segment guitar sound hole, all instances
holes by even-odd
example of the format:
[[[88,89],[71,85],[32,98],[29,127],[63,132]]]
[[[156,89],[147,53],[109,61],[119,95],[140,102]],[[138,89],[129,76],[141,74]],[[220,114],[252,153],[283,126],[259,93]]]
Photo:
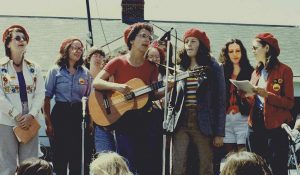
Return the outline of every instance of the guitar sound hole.
[[[126,100],[131,100],[135,97],[133,92],[132,92],[130,93],[129,93],[124,96]]]

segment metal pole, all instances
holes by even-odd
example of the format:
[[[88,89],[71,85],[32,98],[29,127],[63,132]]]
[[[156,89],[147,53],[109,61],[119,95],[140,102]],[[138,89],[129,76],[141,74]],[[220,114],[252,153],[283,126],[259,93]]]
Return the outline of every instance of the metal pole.
[[[82,148],[81,151],[81,157],[82,155],[81,164],[81,175],[84,175],[84,164],[85,166],[84,157],[84,151],[85,135],[85,127],[86,129],[85,125],[86,109],[87,97],[83,96],[85,97],[82,97],[82,122],[81,126],[82,132],[82,138],[81,143],[82,141],[81,148]]]
[[[88,33],[88,37],[87,42],[90,46],[91,47],[94,45],[93,38],[92,26],[91,21],[90,11],[89,0],[86,0],[87,17],[88,19],[88,28],[89,32]]]

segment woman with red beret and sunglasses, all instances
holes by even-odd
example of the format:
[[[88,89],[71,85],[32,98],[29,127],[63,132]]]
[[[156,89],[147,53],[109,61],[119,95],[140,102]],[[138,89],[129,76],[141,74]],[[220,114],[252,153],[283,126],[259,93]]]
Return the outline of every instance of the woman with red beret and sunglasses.
[[[12,175],[15,171],[18,163],[30,157],[38,157],[39,146],[38,141],[38,136],[37,134],[30,140],[27,143],[19,142],[13,131],[14,126],[19,126],[23,129],[27,130],[31,126],[33,119],[38,118],[40,110],[42,106],[44,95],[44,82],[41,71],[38,65],[29,60],[25,57],[26,49],[29,42],[29,36],[25,28],[19,25],[13,25],[6,29],[3,35],[3,40],[5,47],[6,56],[0,61],[0,109],[1,112],[0,117],[0,171],[1,175]]]
[[[290,111],[294,104],[293,73],[290,67],[280,62],[278,58],[280,51],[278,40],[270,33],[261,33],[256,36],[252,43],[253,47],[252,51],[258,63],[251,77],[251,84],[255,86],[254,91],[255,95],[248,98],[251,108],[248,122],[249,126],[249,130],[247,142],[248,142],[247,147],[249,151],[259,154],[266,159],[271,168],[274,175],[287,175],[288,173],[287,165],[288,159],[288,136],[281,128],[281,124],[290,122],[292,118]]]

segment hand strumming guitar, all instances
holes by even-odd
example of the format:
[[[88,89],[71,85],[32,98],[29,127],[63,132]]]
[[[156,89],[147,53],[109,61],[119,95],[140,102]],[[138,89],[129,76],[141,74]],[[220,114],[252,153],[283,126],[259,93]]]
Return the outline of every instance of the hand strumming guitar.
[[[115,87],[115,91],[116,90],[122,93],[123,94],[127,94],[132,91],[133,88],[130,86],[126,84],[119,84]]]

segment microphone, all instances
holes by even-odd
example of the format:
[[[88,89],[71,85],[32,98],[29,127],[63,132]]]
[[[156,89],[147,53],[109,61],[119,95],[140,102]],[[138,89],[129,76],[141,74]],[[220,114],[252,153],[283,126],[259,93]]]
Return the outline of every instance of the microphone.
[[[81,103],[82,101],[82,112],[84,118],[86,114],[86,107],[87,97],[83,96],[85,97],[82,97]]]
[[[159,41],[164,41],[167,37],[168,39],[168,35],[169,37],[171,32],[174,28],[173,27],[168,31],[163,35],[163,36],[159,38]]]
[[[281,126],[281,128],[285,130],[285,131],[288,135],[292,142],[293,141],[295,143],[299,142],[299,134],[300,134],[298,130],[293,130],[285,123],[284,122]]]

